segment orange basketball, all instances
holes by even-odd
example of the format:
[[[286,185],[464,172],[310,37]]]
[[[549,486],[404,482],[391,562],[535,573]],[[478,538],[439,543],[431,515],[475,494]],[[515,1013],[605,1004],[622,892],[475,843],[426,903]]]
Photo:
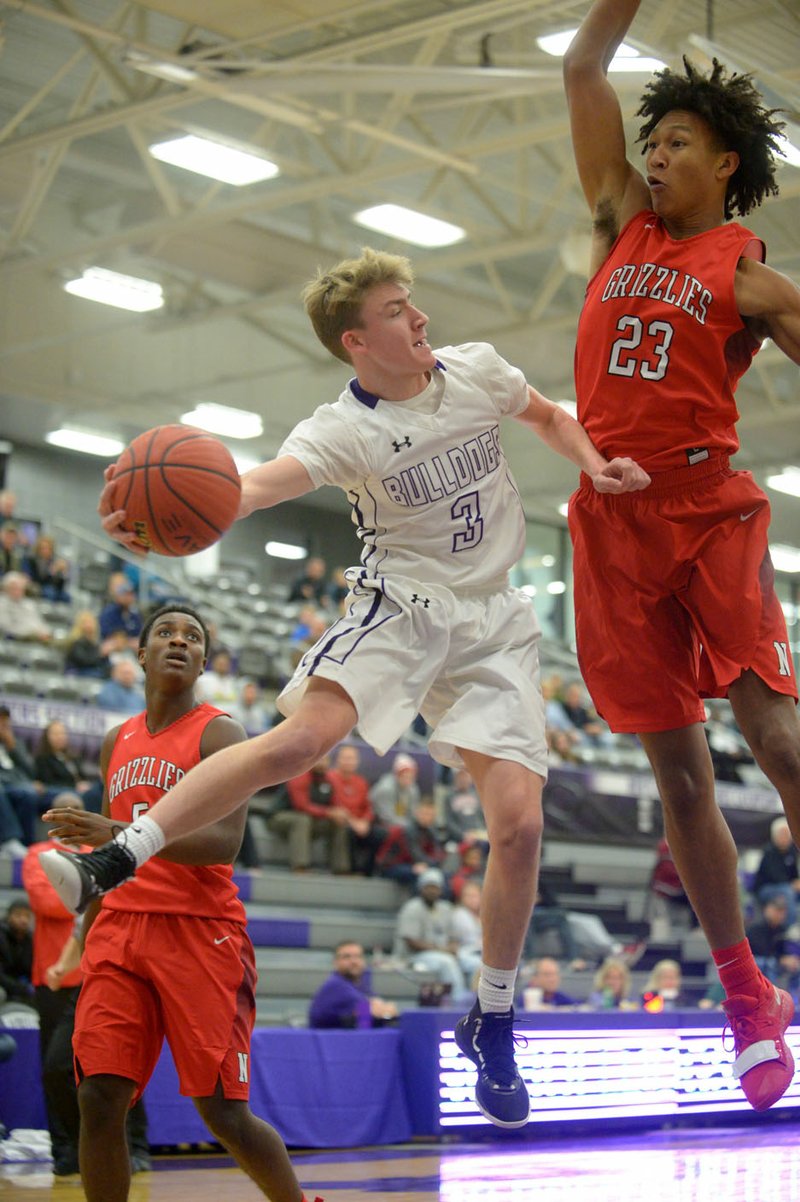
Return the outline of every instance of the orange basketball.
[[[150,550],[166,556],[186,556],[207,548],[219,540],[232,524],[238,511],[241,491],[240,476],[230,452],[218,439],[200,430],[181,425],[167,425],[150,429],[133,440],[118,459],[114,476],[113,507],[126,510],[125,528],[135,532],[139,542]]]

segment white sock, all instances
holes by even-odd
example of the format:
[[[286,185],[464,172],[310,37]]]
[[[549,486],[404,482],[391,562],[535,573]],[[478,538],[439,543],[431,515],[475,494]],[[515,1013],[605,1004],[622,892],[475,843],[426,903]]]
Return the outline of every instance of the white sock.
[[[113,841],[123,846],[134,855],[138,867],[155,855],[164,847],[166,842],[163,831],[153,819],[145,815],[117,834]]]
[[[478,991],[478,999],[480,1007],[482,1013],[492,1012],[500,1013],[509,1011],[513,1002],[514,988],[517,975],[517,968],[509,970],[495,969],[481,963]]]

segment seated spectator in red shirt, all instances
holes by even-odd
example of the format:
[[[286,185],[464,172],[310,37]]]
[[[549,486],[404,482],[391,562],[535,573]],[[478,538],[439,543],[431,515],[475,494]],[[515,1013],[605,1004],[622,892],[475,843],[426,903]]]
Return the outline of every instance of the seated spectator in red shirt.
[[[450,880],[450,890],[455,901],[459,901],[463,885],[470,880],[482,882],[485,871],[485,862],[484,845],[479,842],[463,841],[459,847],[460,864]]]
[[[345,940],[337,945],[334,952],[333,972],[319,988],[312,999],[309,1012],[309,1028],[366,1029],[377,1026],[384,1026],[398,1017],[397,1006],[371,994],[371,975],[366,966],[363,948],[357,941]]]
[[[329,775],[334,784],[337,804],[343,806],[348,812],[349,817],[351,862],[353,871],[369,877],[373,875],[377,851],[387,833],[375,823],[375,816],[369,797],[369,782],[357,772],[360,765],[360,755],[358,749],[350,744],[342,744],[336,752],[335,765]]]
[[[307,871],[311,864],[312,839],[319,836],[325,837],[328,846],[329,864],[333,873],[348,873],[351,867],[349,845],[350,827],[348,810],[337,801],[334,778],[329,770],[330,760],[326,755],[309,771],[286,782],[284,789],[289,806],[272,814],[268,821],[270,829],[288,838],[290,867],[294,872]]]
[[[414,807],[411,820],[408,826],[393,826],[378,851],[376,861],[379,875],[415,887],[420,876],[430,867],[441,868],[446,856],[445,847],[436,832],[436,810],[432,801],[422,798]]]

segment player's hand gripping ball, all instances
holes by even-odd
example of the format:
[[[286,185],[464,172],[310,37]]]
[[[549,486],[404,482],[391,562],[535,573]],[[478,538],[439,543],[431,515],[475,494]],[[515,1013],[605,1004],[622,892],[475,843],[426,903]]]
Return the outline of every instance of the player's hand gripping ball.
[[[136,437],[122,453],[115,466],[111,502],[114,509],[125,510],[125,529],[134,532],[140,546],[162,555],[177,557],[194,554],[216,543],[232,524],[238,513],[241,490],[240,476],[230,452],[218,439],[202,431],[181,425],[167,425],[154,428]]]

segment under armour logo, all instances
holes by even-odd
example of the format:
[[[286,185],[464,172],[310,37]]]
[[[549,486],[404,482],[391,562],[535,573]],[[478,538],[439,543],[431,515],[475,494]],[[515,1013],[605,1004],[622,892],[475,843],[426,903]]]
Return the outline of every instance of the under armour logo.
[[[426,597],[420,597],[418,594],[414,593],[411,598],[411,603],[419,603],[423,605],[427,609],[430,603],[430,599]]]
[[[410,438],[406,435],[403,441],[392,440],[392,444],[396,453],[399,453],[403,447],[411,447],[412,445]]]

